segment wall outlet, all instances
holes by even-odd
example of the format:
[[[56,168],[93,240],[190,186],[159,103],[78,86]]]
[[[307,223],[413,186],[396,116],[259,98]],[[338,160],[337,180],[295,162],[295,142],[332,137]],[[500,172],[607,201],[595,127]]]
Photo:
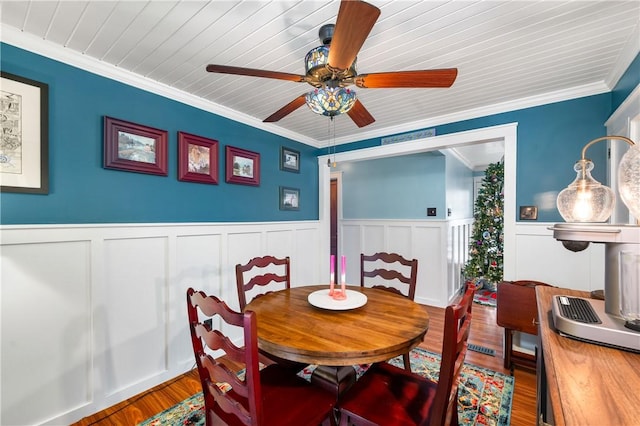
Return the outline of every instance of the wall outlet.
[[[436,216],[436,208],[427,208],[427,216]]]

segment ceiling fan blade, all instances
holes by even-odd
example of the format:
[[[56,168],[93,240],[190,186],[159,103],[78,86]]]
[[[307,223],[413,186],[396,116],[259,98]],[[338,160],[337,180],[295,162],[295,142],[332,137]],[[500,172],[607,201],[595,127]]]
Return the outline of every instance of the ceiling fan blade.
[[[456,79],[458,70],[455,68],[449,69],[426,70],[418,71],[407,71],[365,74],[358,75],[354,77],[354,84],[359,87],[364,88],[421,88],[450,87]]]
[[[249,76],[276,79],[297,82],[305,82],[305,77],[300,75],[287,73],[254,69],[230,66],[216,65],[211,64],[206,67],[207,72]]]
[[[380,10],[374,6],[362,1],[342,0],[339,10],[329,51],[328,63],[331,67],[343,70],[350,67],[380,14]]]
[[[292,101],[274,113],[270,116],[263,120],[263,122],[274,122],[278,121],[294,111],[306,103],[306,93],[296,98]]]
[[[358,127],[363,127],[373,123],[375,120],[369,112],[364,106],[358,98],[353,106],[347,113],[354,122]]]

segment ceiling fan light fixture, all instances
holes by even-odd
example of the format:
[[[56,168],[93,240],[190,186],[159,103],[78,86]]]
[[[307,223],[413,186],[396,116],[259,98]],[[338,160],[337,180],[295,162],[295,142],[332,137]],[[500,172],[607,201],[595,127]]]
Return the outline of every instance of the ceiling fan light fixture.
[[[329,52],[329,46],[323,45],[310,50],[305,57],[305,73],[307,77],[306,81],[315,87],[319,87],[326,81],[334,79],[338,77],[345,79],[355,77],[357,74],[356,65],[357,59],[355,59],[350,67],[344,70],[336,70],[330,67],[328,62]]]
[[[307,93],[305,100],[310,109],[315,113],[327,116],[334,116],[348,112],[352,108],[356,101],[356,92],[348,88],[325,86],[313,90]]]

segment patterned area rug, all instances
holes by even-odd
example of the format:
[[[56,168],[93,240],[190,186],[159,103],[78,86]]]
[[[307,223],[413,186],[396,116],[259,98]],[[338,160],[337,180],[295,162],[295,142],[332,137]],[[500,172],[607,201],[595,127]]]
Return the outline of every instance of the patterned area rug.
[[[474,295],[474,302],[483,305],[487,306],[496,307],[497,305],[497,295],[495,291],[482,288],[476,291]]]
[[[511,409],[514,385],[514,378],[510,376],[474,365],[465,363],[460,377],[458,413],[460,425],[479,425],[508,426],[510,422]],[[146,426],[172,426],[176,425],[193,426],[201,426],[205,424],[202,394],[198,393],[159,414],[144,421],[139,425]],[[440,363],[440,355],[418,348],[411,351],[411,361],[412,371],[433,380],[437,381]],[[309,378],[314,368],[310,366],[301,372],[301,377]],[[389,362],[399,367],[403,366],[401,357],[397,357]],[[355,366],[359,378],[366,370],[367,366]]]

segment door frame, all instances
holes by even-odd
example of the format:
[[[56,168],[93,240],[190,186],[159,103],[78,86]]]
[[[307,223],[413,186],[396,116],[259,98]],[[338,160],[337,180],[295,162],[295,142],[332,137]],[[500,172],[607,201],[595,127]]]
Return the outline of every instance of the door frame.
[[[517,151],[517,122],[502,125],[426,138],[417,140],[391,144],[332,154],[331,159],[336,162],[350,162],[367,160],[439,150],[461,146],[490,142],[503,141],[504,147],[504,280],[515,280],[517,252],[516,235],[516,173]],[[330,182],[332,174],[332,169],[326,165],[329,155],[318,156],[319,212],[319,254],[326,257],[330,250]],[[328,271],[323,267],[319,272],[321,278],[328,280]],[[340,209],[338,219],[338,226],[343,214]],[[339,237],[338,244],[341,249],[342,245]]]

